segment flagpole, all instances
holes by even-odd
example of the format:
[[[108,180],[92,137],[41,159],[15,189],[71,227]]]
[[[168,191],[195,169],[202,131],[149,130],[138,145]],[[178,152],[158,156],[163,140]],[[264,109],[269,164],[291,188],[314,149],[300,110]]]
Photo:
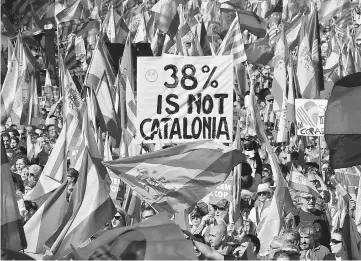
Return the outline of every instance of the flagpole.
[[[63,95],[63,91],[61,87],[62,83],[61,82],[61,73],[59,69],[60,67],[60,59],[61,61],[60,56],[61,56],[60,49],[59,31],[59,25],[57,22],[57,37],[58,53],[58,76],[59,92],[59,96],[62,97]]]

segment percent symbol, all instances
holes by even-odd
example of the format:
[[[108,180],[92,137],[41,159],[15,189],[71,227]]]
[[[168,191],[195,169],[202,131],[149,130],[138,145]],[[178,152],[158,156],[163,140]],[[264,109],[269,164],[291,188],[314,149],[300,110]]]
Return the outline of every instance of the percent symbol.
[[[210,81],[210,86],[214,88],[217,88],[218,86],[218,81],[215,80],[211,81],[212,78],[217,68],[217,66],[215,66],[212,70],[208,77],[208,78],[203,86],[203,89],[205,89],[208,85]],[[203,73],[209,73],[210,71],[210,67],[208,65],[204,65],[201,70],[202,70]]]

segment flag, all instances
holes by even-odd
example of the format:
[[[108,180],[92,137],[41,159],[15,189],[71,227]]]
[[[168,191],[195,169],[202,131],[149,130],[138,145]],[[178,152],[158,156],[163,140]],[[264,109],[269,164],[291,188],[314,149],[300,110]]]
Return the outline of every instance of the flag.
[[[4,145],[1,144],[1,195],[1,237],[1,248],[4,248],[18,251],[23,249],[27,247],[27,243],[24,232],[23,225],[23,221],[20,215],[18,205],[16,198],[15,189],[11,172],[10,173],[10,168],[5,151]]]
[[[281,36],[276,46],[275,55],[274,76],[272,84],[272,94],[274,97],[274,110],[276,111],[286,109],[282,107],[285,96],[286,98],[287,84],[287,72],[286,66],[288,58],[288,49],[286,37],[284,28],[282,25],[281,32]],[[281,140],[277,142],[282,142]]]
[[[341,233],[344,240],[347,253],[347,256],[349,260],[361,260],[361,237],[357,230],[357,227],[354,220],[353,219],[349,214],[346,214],[344,221],[342,225],[342,231]]]
[[[300,30],[300,42],[297,59],[297,72],[296,72],[298,80],[300,91],[302,98],[307,99],[312,99],[317,98],[319,94],[317,85],[316,84],[316,73],[314,65],[312,59],[311,48],[309,44],[309,40],[307,32],[306,22],[304,18],[302,26]]]
[[[46,164],[40,176],[38,181],[33,189],[23,196],[25,200],[30,200],[36,202],[40,206],[44,202],[47,197],[49,197],[51,192],[60,187],[62,183],[66,181],[67,160],[66,141],[66,127],[63,127]]]
[[[28,120],[27,124],[30,125],[32,125],[32,119],[35,118],[39,118],[40,116],[40,110],[38,97],[37,86],[36,78],[34,77],[32,77],[33,82],[34,81],[31,85],[32,89],[30,90],[30,94],[29,109]]]
[[[361,164],[361,129],[360,131],[361,121],[360,114],[358,113],[361,105],[358,98],[361,92],[361,73],[356,73],[345,77],[335,83],[330,98],[329,96],[328,105],[325,114],[325,127],[324,131],[327,144],[330,151],[330,162],[334,169],[349,167],[359,165]]]
[[[315,198],[319,198],[319,194],[317,190],[314,186],[308,179],[307,177],[306,177],[301,173],[294,169],[291,172],[289,183],[289,187],[296,191],[298,191],[312,194]]]
[[[267,30],[267,25],[264,19],[259,17],[258,15],[253,12],[244,10],[238,10],[237,13],[239,21],[240,28],[247,30],[254,35],[260,38],[264,38],[266,36]]]
[[[247,58],[244,47],[244,43],[238,19],[238,18],[237,14],[231,25],[225,37],[222,42],[221,46],[219,48],[217,55],[226,55],[233,54],[234,58],[234,65],[239,64],[247,60]]]
[[[330,177],[330,181],[331,181],[333,185],[341,196],[343,197],[346,202],[348,202],[352,199],[348,192],[347,191],[334,177]]]
[[[61,223],[66,212],[69,204],[66,199],[67,191],[67,182],[62,183],[40,207],[24,226],[25,233],[27,240],[29,243],[26,249],[27,252],[34,253],[40,253],[44,252],[44,244],[51,236]]]
[[[207,56],[212,54],[211,49],[210,43],[209,42],[206,28],[204,24],[203,19],[200,25],[201,28],[200,33],[200,40],[199,38],[200,45],[203,51],[203,55],[205,55]]]
[[[84,4],[83,0],[75,0],[74,2],[65,9],[56,15],[56,19],[57,23],[65,22],[68,21],[76,19],[80,19],[89,17],[90,15],[89,9]]]
[[[69,204],[69,208],[66,215],[71,214],[71,216],[65,226],[61,226],[46,243],[47,246],[52,248],[50,250],[53,254],[52,258],[59,258],[68,254],[72,251],[70,245],[78,247],[108,223],[116,213],[115,207],[109,195],[109,184],[100,177],[106,173],[100,173],[100,171],[106,171],[104,167],[96,164],[91,156],[87,147],[86,146],[81,168],[79,171],[79,177],[71,198]]]
[[[117,14],[114,10],[114,9],[113,5],[110,10],[110,14],[108,26],[107,25],[106,32],[108,37],[111,43],[118,43],[125,44],[126,38],[129,32],[128,26],[126,24],[123,18]]]
[[[84,247],[76,249],[72,253],[72,259],[77,260],[121,259],[126,260],[137,258],[132,249],[141,249],[144,255],[138,257],[147,260],[156,260],[163,259],[176,260],[174,259],[196,260],[195,252],[191,241],[185,239],[184,235],[180,228],[170,220],[167,213],[164,212],[151,217],[140,223],[134,225],[112,229],[103,234]]]
[[[343,28],[346,28],[347,25],[352,23],[351,7],[351,3],[350,0],[326,0],[321,2],[321,5],[318,12],[319,12],[319,17],[321,24],[326,25],[324,24],[329,24],[329,21],[333,18],[337,18],[334,22]]]
[[[57,27],[58,29],[58,33],[59,41],[63,41],[67,40],[67,39],[70,34],[81,35],[84,30],[89,30],[92,28],[99,28],[100,24],[98,20],[87,18],[78,18],[80,19],[75,19],[59,23]]]
[[[264,38],[258,39],[254,42],[249,44],[245,44],[244,46],[245,48],[245,52],[247,57],[247,61],[252,64],[255,64],[266,65],[270,63],[274,56],[274,52],[273,48],[269,45],[269,39],[270,38],[266,37]]]
[[[178,14],[177,8],[179,4],[179,0],[178,1],[170,0],[161,0],[160,3],[161,4],[159,17],[159,21],[158,28],[163,32],[167,34],[172,39],[173,39],[178,30],[178,27],[180,23],[179,12]]]
[[[356,212],[355,219],[355,224],[356,222],[358,232],[361,233],[361,192],[361,177],[359,180],[358,189],[358,193],[356,201],[356,207],[355,214]]]
[[[116,113],[111,92],[110,88],[111,88],[110,81],[109,83],[108,77],[105,70],[101,79],[98,84],[97,88],[95,91],[98,102],[102,105],[100,109],[103,115],[106,126],[110,136],[113,138],[113,144],[116,148],[119,146],[121,137],[121,127],[120,122]]]
[[[223,146],[219,146],[209,140],[183,144],[170,148],[129,158],[106,162],[103,164],[120,177],[132,189],[143,199],[150,203],[157,204],[162,208],[167,208],[170,212],[169,206],[183,204],[190,206],[200,200],[226,179],[233,167],[244,161],[246,157],[239,151]]]

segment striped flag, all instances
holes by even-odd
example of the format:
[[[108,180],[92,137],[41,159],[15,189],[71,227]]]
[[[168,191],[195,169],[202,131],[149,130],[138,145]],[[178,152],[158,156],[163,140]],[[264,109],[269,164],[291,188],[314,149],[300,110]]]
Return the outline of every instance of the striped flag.
[[[31,84],[32,89],[30,90],[30,94],[29,109],[28,120],[27,124],[32,126],[31,122],[33,118],[39,118],[40,116],[40,110],[38,96],[36,78],[34,77],[31,79],[35,82]]]
[[[178,26],[180,25],[180,21],[179,14],[177,8],[179,4],[179,1],[169,0],[161,0],[159,4],[161,4],[160,10],[160,14],[158,28],[163,32],[167,34],[172,39],[173,39],[178,30]]]
[[[29,243],[27,247],[26,251],[32,253],[41,253],[45,251],[44,244],[51,236],[61,224],[69,204],[66,199],[67,191],[67,183],[65,182],[58,187],[45,202],[40,207],[31,218],[27,222],[24,227],[26,238]]]
[[[302,25],[300,32],[300,43],[298,52],[297,65],[297,75],[301,96],[303,98],[308,99],[312,99],[317,98],[319,94],[317,85],[316,80],[316,69],[312,61],[311,48],[309,44],[309,40],[307,32],[306,23],[305,18]]]
[[[321,2],[321,5],[318,12],[319,12],[319,18],[321,23],[324,24],[328,24],[331,19],[335,17],[337,17],[335,23],[339,25],[343,28],[344,28],[348,27],[346,26],[352,24],[351,5],[351,4],[350,0],[326,0]]]
[[[75,43],[76,37],[74,34],[69,40],[68,38],[68,43],[67,50],[65,56],[64,63],[65,67],[69,70],[72,70],[76,68],[77,66],[76,52]]]
[[[100,25],[99,20],[92,19],[88,18],[84,18],[82,19],[75,19],[59,23],[58,26],[58,33],[59,41],[63,41],[67,40],[68,36],[71,34],[76,34],[74,35],[80,34],[85,30],[89,30],[92,28],[99,28]]]
[[[112,6],[110,10],[110,14],[107,29],[106,27],[106,32],[109,39],[111,43],[119,43],[124,44],[126,40],[127,35],[129,31],[128,27],[124,21],[124,19],[114,11],[114,7]]]
[[[69,208],[65,216],[71,216],[67,221],[65,226],[60,226],[58,230],[53,234],[45,244],[53,254],[52,258],[58,258],[63,257],[72,251],[71,245],[78,247],[108,223],[116,213],[115,207],[109,195],[109,184],[101,178],[106,172],[104,166],[96,164],[94,160],[91,156],[87,146],[83,155],[82,164],[79,173],[79,177],[69,203]]]
[[[238,19],[238,15],[236,15],[236,16],[230,27],[230,28],[227,33],[227,34],[223,40],[221,45],[219,48],[217,55],[226,55],[233,54],[234,58],[234,64],[239,64],[247,60],[247,58],[244,47],[244,43],[241,30]]]
[[[347,191],[334,177],[330,177],[330,180],[335,187],[339,194],[343,197],[346,202],[348,202],[352,199],[348,192]]]
[[[24,232],[22,218],[20,215],[16,197],[14,185],[10,168],[5,151],[3,143],[1,145],[1,210],[1,248],[9,249],[18,251],[23,249],[27,247],[27,243]]]
[[[72,4],[62,11],[60,12],[56,15],[56,19],[57,23],[60,23],[76,19],[80,19],[85,18],[90,16],[90,12],[88,8],[84,4],[83,0],[77,0],[72,3]]]
[[[272,84],[272,93],[274,97],[274,111],[282,110],[283,101],[286,96],[287,86],[287,76],[286,65],[288,58],[288,52],[289,54],[287,43],[284,27],[282,25],[281,32],[281,36],[276,46],[275,55],[274,78]],[[277,142],[282,142],[281,140]]]
[[[307,177],[306,177],[301,173],[294,169],[291,172],[289,183],[289,187],[296,191],[304,192],[312,194],[315,198],[318,198],[319,197],[319,193],[312,183],[309,181]]]
[[[210,192],[218,185],[225,181],[232,169],[240,163],[245,161],[245,156],[239,151],[222,145],[218,145],[211,141],[200,141],[196,142],[182,144],[175,147],[154,152],[104,163],[104,165],[120,177],[132,189],[143,199],[150,204],[154,204],[170,212],[174,211],[168,206],[186,205],[190,206],[206,196]]]

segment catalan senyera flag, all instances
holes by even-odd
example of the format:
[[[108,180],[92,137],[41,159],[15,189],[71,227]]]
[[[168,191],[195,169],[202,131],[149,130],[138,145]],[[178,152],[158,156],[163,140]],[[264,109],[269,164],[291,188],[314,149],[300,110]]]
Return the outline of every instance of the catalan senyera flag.
[[[319,197],[319,193],[315,187],[313,185],[308,179],[307,177],[306,177],[301,173],[294,169],[291,172],[289,183],[289,186],[293,189],[297,191],[309,193],[313,195],[313,196],[317,198]]]
[[[348,192],[334,177],[330,177],[330,180],[335,187],[339,194],[343,197],[346,202],[349,202],[351,198],[351,197]]]
[[[184,235],[180,228],[171,221],[167,213],[163,212],[141,222],[133,225],[110,230],[100,236],[87,245],[83,247],[74,250],[71,255],[74,260],[89,260],[110,259],[114,260],[118,259],[129,260],[138,258],[133,249],[141,249],[144,254],[141,258],[147,260],[167,259],[172,260],[179,259],[192,260],[197,259],[191,241],[185,239]]]
[[[233,54],[234,58],[234,64],[238,64],[243,62],[247,60],[247,58],[244,47],[244,43],[241,30],[238,19],[238,15],[237,14],[234,20],[231,25],[227,34],[223,40],[221,45],[219,48],[217,55],[226,55]]]
[[[85,6],[85,2],[81,0],[76,0],[70,5],[65,9],[60,12],[56,15],[56,22],[59,23],[71,20],[85,18],[89,17],[90,15],[89,9]]]
[[[325,136],[326,142],[330,151],[330,161],[334,169],[351,167],[361,164],[361,128],[360,130],[361,116],[359,112],[361,104],[357,98],[361,92],[361,73],[356,73],[347,76],[336,82],[332,90],[325,113]]]
[[[45,252],[44,244],[52,235],[61,224],[64,216],[66,212],[69,205],[66,199],[67,191],[67,183],[60,184],[60,185],[40,207],[24,226],[25,233],[28,243],[29,241],[26,251],[32,253],[41,253]]]
[[[170,38],[173,39],[178,30],[178,27],[180,23],[179,14],[177,10],[178,5],[182,1],[176,0],[177,1],[171,0],[161,0],[159,4],[161,5],[160,8],[159,20],[158,27],[160,30],[169,35]]]
[[[345,24],[346,25],[352,23],[352,20],[350,11],[351,7],[351,3],[350,0],[326,0],[321,2],[321,5],[318,12],[320,21],[323,24],[328,24],[331,19],[335,17],[337,17],[335,23],[339,25],[343,25],[341,26],[346,28]],[[349,21],[345,22],[344,18],[346,18],[350,19]]]
[[[227,178],[233,167],[245,161],[245,157],[240,151],[217,144],[211,141],[201,141],[183,144],[170,148],[133,157],[102,163],[116,174],[142,198],[151,204],[156,204],[172,213],[172,209],[168,206],[183,204],[191,205],[204,197]]]
[[[247,30],[254,35],[261,38],[265,37],[267,32],[267,25],[264,19],[260,17],[255,13],[250,11],[243,10],[239,10],[238,9],[237,14],[239,18],[240,27],[243,29]]]
[[[52,258],[59,258],[68,254],[72,251],[70,245],[78,247],[93,235],[112,219],[116,212],[115,207],[109,195],[109,184],[100,177],[105,175],[105,173],[100,174],[99,171],[106,171],[104,167],[97,166],[90,155],[87,147],[86,146],[81,168],[79,171],[79,177],[71,198],[69,204],[69,209],[72,205],[72,210],[68,209],[67,214],[72,213],[71,217],[63,228],[55,233],[46,243],[47,247],[51,247],[50,251],[54,254]]]
[[[1,206],[1,248],[4,248],[18,251],[27,248],[27,243],[24,232],[23,225],[22,217],[20,215],[16,197],[14,185],[10,168],[5,151],[4,145],[1,144]]]

